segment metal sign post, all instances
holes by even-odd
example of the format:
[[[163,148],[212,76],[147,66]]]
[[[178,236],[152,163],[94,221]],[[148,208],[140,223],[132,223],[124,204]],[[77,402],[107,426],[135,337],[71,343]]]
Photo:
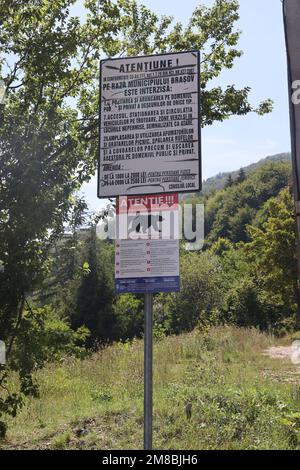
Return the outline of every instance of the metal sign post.
[[[152,450],[152,424],[153,402],[153,294],[145,293],[144,308],[144,383],[144,450]]]

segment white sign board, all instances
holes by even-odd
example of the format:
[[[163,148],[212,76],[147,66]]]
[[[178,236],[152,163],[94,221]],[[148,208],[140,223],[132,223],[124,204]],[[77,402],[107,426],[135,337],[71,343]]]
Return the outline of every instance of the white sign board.
[[[102,60],[101,65],[100,104],[100,126],[98,180],[98,197],[102,198],[145,194],[193,192],[201,190],[200,137],[200,103],[199,99],[200,81],[200,68],[199,51],[187,52]]]

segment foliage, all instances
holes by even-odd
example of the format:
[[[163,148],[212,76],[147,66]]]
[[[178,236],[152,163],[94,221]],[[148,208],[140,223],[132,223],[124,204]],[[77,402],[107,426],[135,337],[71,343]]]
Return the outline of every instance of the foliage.
[[[262,165],[241,182],[237,182],[223,190],[217,191],[213,196],[208,196],[205,200],[205,228],[207,245],[214,242],[219,238],[226,238],[234,242],[248,241],[249,237],[246,226],[253,223],[259,210],[266,201],[270,198],[277,195],[279,191],[288,185],[290,173],[290,165],[287,163],[276,163],[269,161]]]
[[[85,328],[80,328],[75,331],[71,329],[67,322],[62,320],[51,306],[47,305],[41,308],[32,308],[26,301],[26,307],[23,313],[22,322],[17,341],[9,345],[9,361],[8,363],[10,371],[16,371],[19,375],[19,384],[20,390],[24,396],[32,395],[38,397],[38,386],[36,382],[33,378],[31,372],[43,367],[49,361],[53,362],[62,360],[66,356],[74,356],[82,359],[88,355],[83,347],[90,332]],[[23,396],[10,389],[8,382],[9,375],[7,370],[3,370],[0,387],[0,418],[7,414],[15,417],[18,410],[24,404],[24,400]],[[5,427],[2,423],[3,429],[3,433],[5,433]]]
[[[234,183],[233,180],[231,173],[230,172],[226,180],[224,187],[225,189],[229,187],[233,186]]]
[[[229,177],[230,173],[232,180],[236,180],[238,177],[240,169],[229,173],[227,172],[220,173],[203,181],[202,188],[202,194],[209,195],[219,190],[224,188]],[[261,166],[271,161],[275,163],[286,163],[291,164],[291,157],[290,153],[281,153],[264,158],[243,168],[245,173],[245,177],[247,177]]]
[[[137,336],[141,336],[143,329],[143,322],[144,318],[143,307],[143,300],[139,297],[137,297],[131,294],[125,294],[117,297],[115,300],[113,307],[114,313],[116,320],[116,324],[115,328],[114,337],[120,340],[128,340],[132,339]]]
[[[7,89],[7,99],[0,111],[1,171],[0,210],[0,261],[3,269],[0,274],[0,329],[2,338],[8,345],[8,357],[14,344],[22,349],[21,339],[30,335],[28,322],[26,318],[26,298],[38,289],[49,269],[49,251],[53,242],[63,231],[63,227],[73,205],[72,194],[94,168],[93,156],[89,156],[88,136],[91,123],[80,120],[77,110],[65,102],[67,98],[78,96],[81,87],[90,80],[86,50],[90,45],[78,19],[70,17],[69,8],[74,2],[67,0],[56,2],[43,1],[31,2],[17,2],[11,0],[0,3],[0,36],[1,72]],[[21,395],[15,394],[13,398],[18,404],[22,399],[22,392],[29,393],[32,388],[30,374],[35,362],[29,356],[30,350],[27,355],[20,357],[20,363],[14,367],[19,369],[21,382],[20,389]],[[5,370],[0,378],[2,385],[6,375]]]
[[[253,326],[280,334],[287,333],[297,327],[297,284],[296,261],[296,239],[293,198],[287,184],[290,170],[288,164],[267,162],[246,177],[240,172],[241,182],[237,182],[205,198],[206,206],[206,222],[207,238],[210,242],[210,248],[199,254],[181,255],[181,292],[172,294],[158,296],[155,303],[157,321],[166,328],[169,333],[178,333],[191,330],[199,323],[231,323],[242,327]]]
[[[44,307],[31,309],[24,312],[24,322],[26,326],[22,331],[22,338],[23,348],[19,348],[14,347],[10,361],[10,365],[12,369],[17,368],[22,356],[26,356],[26,361],[33,361],[32,368],[41,368],[47,362],[57,361],[62,359],[67,356],[85,357],[86,352],[83,347],[87,338],[90,334],[88,330],[83,327],[73,330],[66,320],[62,320],[57,313],[51,306],[45,305]]]
[[[262,212],[265,220],[261,228],[250,226],[249,231],[251,237],[251,241],[246,247],[246,251],[251,264],[251,269],[255,278],[259,280],[262,298],[267,304],[272,305],[275,309],[279,309],[281,314],[281,319],[295,315],[297,310],[297,274],[296,251],[296,228],[295,224],[293,199],[288,187],[280,192],[276,198],[271,198],[265,205]]]
[[[161,294],[155,299],[155,313],[156,321],[164,325],[169,333],[179,333],[185,331],[191,331],[198,323],[210,321],[215,322],[214,311],[220,304],[224,285],[221,266],[218,258],[208,252],[199,254],[197,253],[189,253],[182,257],[180,266],[181,288],[179,293]]]
[[[233,244],[226,239],[221,238],[211,246],[210,251],[219,256],[227,288],[223,298],[222,306],[219,312],[220,318],[223,322],[232,322],[240,326],[254,326],[264,329],[271,329],[277,333],[287,332],[296,327],[297,298],[296,269],[296,239],[293,200],[289,188],[285,188],[275,197],[268,200],[262,207],[255,217],[255,225],[247,225],[246,229],[250,240],[246,243]]]
[[[244,169],[242,167],[239,171],[236,179],[235,182],[238,183],[238,184],[243,182],[246,178],[246,174]]]
[[[233,284],[225,294],[220,316],[222,321],[226,324],[234,324],[240,327],[252,326],[266,329],[270,325],[272,321],[275,322],[274,313],[274,308],[269,307],[269,309],[264,304],[260,298],[259,289],[251,277],[244,278],[236,278]]]
[[[95,231],[95,228],[91,228],[84,243],[79,268],[79,272],[72,278],[64,290],[65,298],[61,298],[61,307],[65,315],[70,318],[71,324],[74,329],[85,325],[91,333],[89,340],[88,345],[92,345],[93,342],[110,342],[114,337],[115,320],[112,306],[114,298],[113,259],[114,254],[112,245],[107,244],[97,239]]]

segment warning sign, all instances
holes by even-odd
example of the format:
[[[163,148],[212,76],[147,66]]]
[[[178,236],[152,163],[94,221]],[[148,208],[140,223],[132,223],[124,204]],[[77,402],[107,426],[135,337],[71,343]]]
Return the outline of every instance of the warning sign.
[[[158,196],[154,195],[137,197],[118,198],[117,207],[117,231],[124,236],[116,241],[115,265],[116,293],[132,292],[137,293],[172,292],[179,290],[179,259],[178,194]]]

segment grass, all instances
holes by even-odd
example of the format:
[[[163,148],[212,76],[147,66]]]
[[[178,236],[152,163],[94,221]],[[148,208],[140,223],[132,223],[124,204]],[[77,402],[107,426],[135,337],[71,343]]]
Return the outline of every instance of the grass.
[[[261,354],[263,350],[274,344],[275,340],[254,330],[239,329],[231,327],[219,327],[203,332],[197,332],[164,339],[155,344],[154,385],[154,448],[162,449],[300,449],[300,375],[293,364],[286,361],[271,359]],[[141,449],[143,440],[143,344],[140,340],[130,343],[113,345],[85,360],[68,359],[62,364],[50,365],[37,373],[37,380],[40,385],[40,399],[29,399],[18,417],[8,421],[9,429],[7,437],[0,446],[9,449]],[[187,420],[185,408],[187,402],[192,403],[192,418]]]

